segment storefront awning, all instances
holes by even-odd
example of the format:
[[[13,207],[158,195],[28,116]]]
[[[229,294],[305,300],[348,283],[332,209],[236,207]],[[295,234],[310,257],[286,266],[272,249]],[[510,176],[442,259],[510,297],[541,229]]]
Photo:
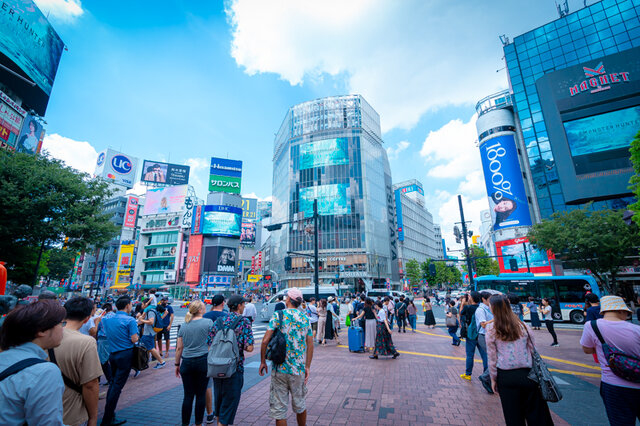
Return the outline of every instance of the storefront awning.
[[[110,289],[126,289],[128,288],[130,284],[128,283],[117,283],[110,287]]]

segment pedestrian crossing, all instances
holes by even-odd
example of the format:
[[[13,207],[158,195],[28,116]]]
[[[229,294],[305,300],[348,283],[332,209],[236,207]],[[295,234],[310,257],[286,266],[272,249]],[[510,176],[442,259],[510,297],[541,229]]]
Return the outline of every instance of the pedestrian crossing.
[[[175,317],[170,331],[170,336],[171,348],[175,349],[176,346],[178,330],[180,325],[184,324],[184,317]],[[252,330],[253,328],[254,341],[256,342],[262,339],[266,332],[268,323],[263,323],[257,322],[253,324]]]

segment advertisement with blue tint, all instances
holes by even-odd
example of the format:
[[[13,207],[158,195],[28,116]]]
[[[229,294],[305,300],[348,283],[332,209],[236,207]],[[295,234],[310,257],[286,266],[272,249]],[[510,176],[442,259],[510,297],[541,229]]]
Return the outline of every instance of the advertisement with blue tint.
[[[318,199],[318,211],[319,215],[341,215],[350,213],[350,195],[349,184],[331,184],[304,188],[300,189],[300,211],[304,212],[305,217],[313,217],[313,207],[314,199]]]
[[[551,268],[549,259],[554,258],[552,252],[548,252],[530,244],[527,238],[517,238],[508,240],[496,242],[496,247],[500,272],[505,273],[517,272],[522,273],[526,272],[539,273],[551,273]],[[518,271],[512,271],[510,268],[511,259],[515,259],[518,267]],[[529,266],[527,269],[527,260]],[[526,256],[525,253],[525,246],[526,248]]]
[[[348,164],[349,160],[348,155],[347,138],[335,138],[331,139],[321,140],[299,145],[299,152],[300,170],[324,166]]]
[[[398,230],[398,238],[400,241],[404,241],[404,236],[403,221],[402,212],[401,193],[407,188],[401,188],[396,190],[395,191],[396,214],[396,218]],[[414,186],[418,187],[415,184]]]
[[[25,119],[21,130],[17,140],[16,151],[29,154],[35,154],[40,152],[41,147],[45,132],[42,124],[32,115],[28,114]]]
[[[242,161],[225,159],[221,158],[212,157],[211,160],[210,175],[219,176],[233,177],[240,178],[242,175]]]
[[[406,193],[417,192],[421,194],[421,195],[425,195],[422,187],[418,185],[412,184],[414,185],[410,185],[400,188],[399,187],[399,191],[406,194]]]
[[[631,142],[640,128],[640,105],[624,109],[569,121],[563,123],[576,170],[576,174],[583,174],[615,169],[630,167],[630,156],[629,149]]]
[[[0,51],[24,71],[46,94],[50,95],[62,52],[64,48],[64,44],[46,18],[32,0],[4,0],[0,9]]]
[[[241,233],[242,213],[242,209],[237,207],[216,205],[203,206],[202,213],[202,233],[206,235],[230,237],[240,237]]]
[[[510,135],[493,137],[480,146],[480,151],[493,225],[495,230],[518,226],[531,226],[531,221],[524,184],[518,158],[514,137]]]

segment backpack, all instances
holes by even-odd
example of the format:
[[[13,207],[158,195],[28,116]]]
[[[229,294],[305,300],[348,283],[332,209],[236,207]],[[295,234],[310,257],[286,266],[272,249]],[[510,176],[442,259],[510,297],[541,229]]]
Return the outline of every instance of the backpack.
[[[34,365],[47,362],[48,361],[38,358],[28,358],[19,361],[10,366],[1,372],[0,373],[0,382],[9,377],[17,373],[18,373],[27,368]]]
[[[153,312],[154,314],[153,331],[157,333],[163,330],[165,328],[164,327],[160,321],[161,319],[160,314],[154,309],[150,309],[147,313],[147,317],[148,319],[148,314],[149,312]]]
[[[235,329],[240,321],[244,319],[242,316],[238,316],[229,326],[224,326],[225,317],[221,317],[216,320],[216,325],[218,330],[210,347],[207,357],[207,377],[222,379],[231,377],[236,371],[240,355]]]
[[[340,304],[338,303],[334,303],[334,310],[337,316],[338,315],[339,317],[340,313]]]
[[[406,303],[402,302],[398,302],[400,303],[396,306],[398,315],[405,315],[406,311]]]
[[[283,323],[283,311],[279,310],[277,313],[279,321],[279,326],[275,329],[273,334],[268,344],[266,352],[266,359],[271,360],[274,365],[277,366],[285,362],[286,356],[286,339],[283,332],[281,330]]]
[[[476,321],[476,316],[477,308],[476,310],[472,316],[471,321],[468,325],[466,331],[467,339],[476,340],[478,339],[478,329]]]
[[[603,352],[608,363],[608,366],[615,375],[625,380],[636,383],[640,383],[640,358],[627,354],[619,349],[606,343],[597,325],[597,320],[592,320],[590,323],[596,335],[601,343]]]

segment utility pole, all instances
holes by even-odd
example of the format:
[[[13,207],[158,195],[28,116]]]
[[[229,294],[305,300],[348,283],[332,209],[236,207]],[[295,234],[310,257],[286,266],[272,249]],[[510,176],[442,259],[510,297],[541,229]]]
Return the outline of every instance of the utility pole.
[[[528,256],[527,250],[526,243],[523,242],[523,246],[526,263],[527,267],[527,271],[530,273],[531,272],[530,265],[529,261]]]
[[[318,210],[317,199],[314,199],[313,210],[314,232],[314,270],[315,292],[315,297],[316,301],[319,301],[319,251],[318,228]]]
[[[472,263],[469,248],[466,221],[465,223],[463,208],[461,195],[458,195],[459,208],[462,225],[462,230],[464,241],[465,251],[469,277],[470,285],[473,286],[474,284]]]

